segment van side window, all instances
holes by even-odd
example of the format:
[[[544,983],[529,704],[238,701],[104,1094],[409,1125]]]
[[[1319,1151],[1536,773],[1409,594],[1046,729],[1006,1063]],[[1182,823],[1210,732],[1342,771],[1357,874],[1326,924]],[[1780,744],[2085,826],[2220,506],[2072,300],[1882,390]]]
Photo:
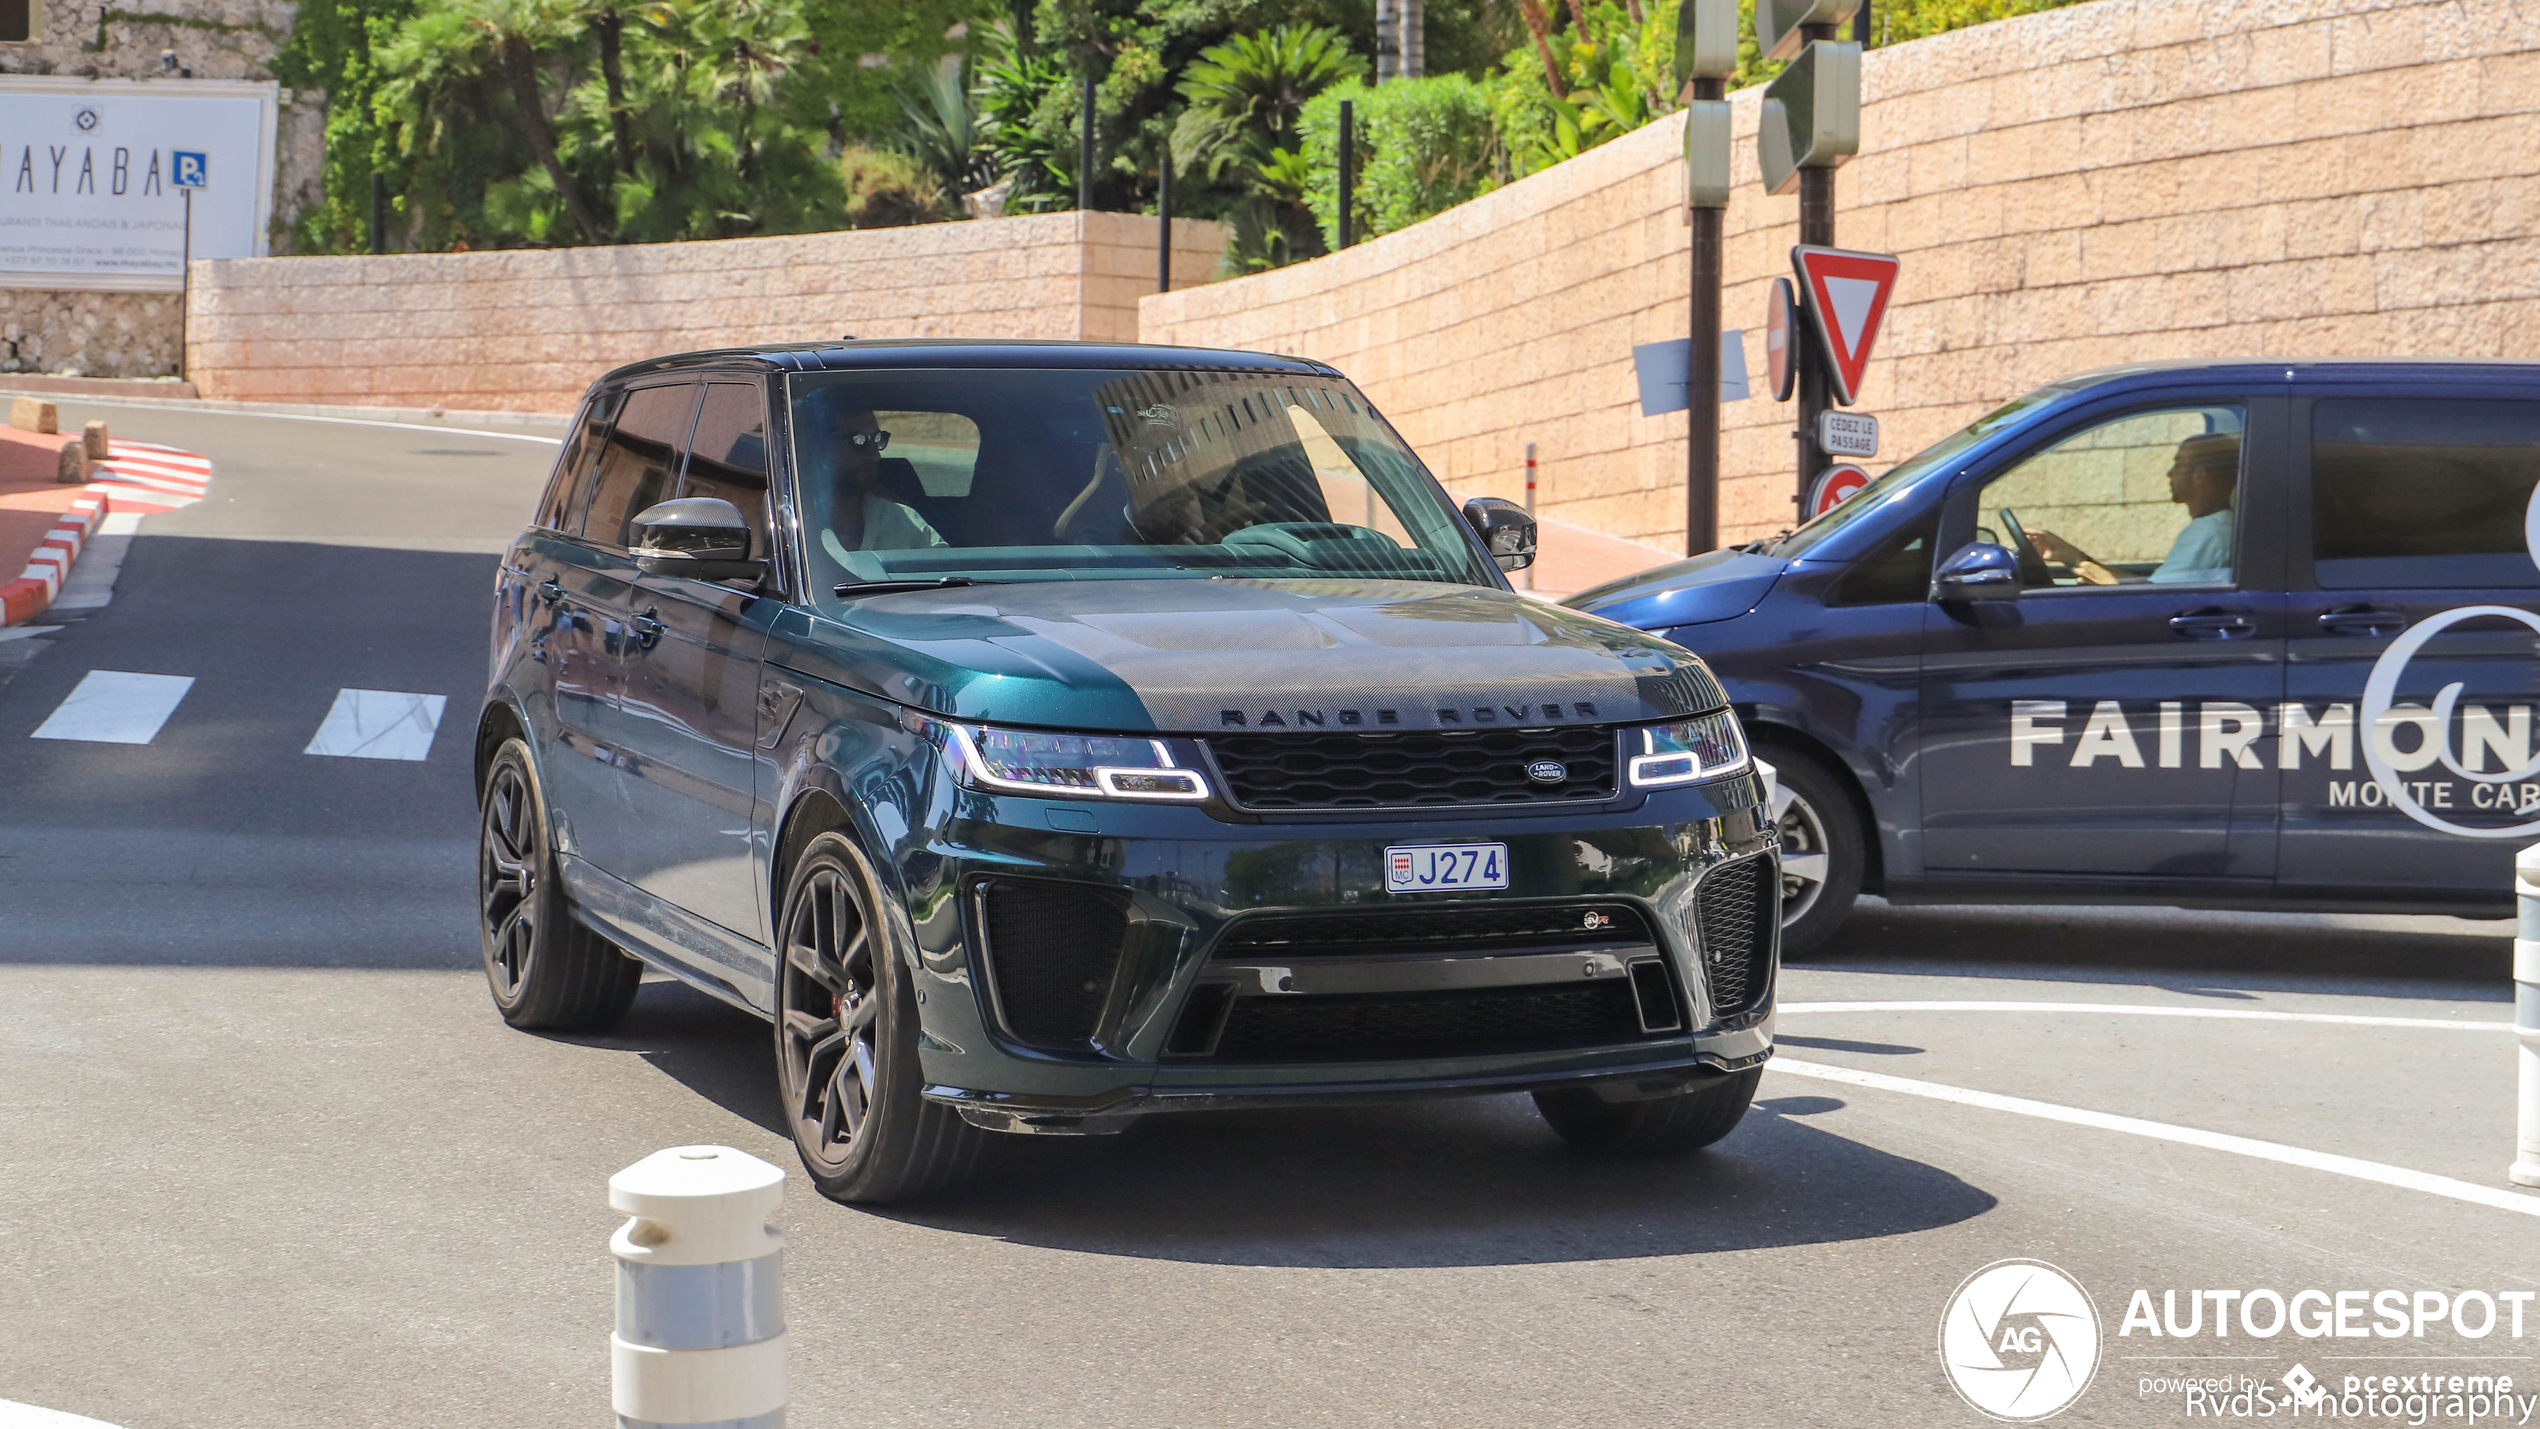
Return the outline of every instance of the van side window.
[[[2322,589],[2540,587],[2540,573],[2527,550],[2524,521],[2535,483],[2540,483],[2540,402],[2471,399],[2327,399],[2314,406],[2311,439],[2312,541],[2315,578]]]
[[[1888,539],[1881,547],[1855,565],[1839,579],[1825,604],[1836,607],[1925,602],[1930,594],[1933,547],[1936,541],[1938,517],[1936,511]]]
[[[533,524],[546,529],[580,531],[580,519],[589,497],[588,479],[623,393],[610,391],[584,404],[566,440]]]
[[[601,452],[592,497],[580,532],[587,540],[622,547],[631,546],[631,517],[670,496],[701,388],[695,383],[637,388],[629,394]]]
[[[753,557],[768,557],[768,473],[765,405],[761,389],[755,384],[716,382],[706,386],[679,496],[717,498],[731,502],[747,519],[754,534]]]
[[[1988,483],[1981,494],[1978,539],[2010,547],[2019,555],[2025,588],[2086,590],[2136,584],[2231,584],[2235,573],[2245,417],[2237,404],[2212,404],[2141,411],[2104,421],[2037,451]]]

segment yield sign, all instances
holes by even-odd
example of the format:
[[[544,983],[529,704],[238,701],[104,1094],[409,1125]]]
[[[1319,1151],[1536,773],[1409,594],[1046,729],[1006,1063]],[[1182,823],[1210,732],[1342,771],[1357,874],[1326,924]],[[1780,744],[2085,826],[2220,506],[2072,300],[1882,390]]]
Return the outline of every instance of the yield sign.
[[[1815,318],[1813,325],[1822,340],[1837,401],[1848,407],[1855,401],[1901,265],[1894,255],[1805,246],[1791,250],[1807,308]]]

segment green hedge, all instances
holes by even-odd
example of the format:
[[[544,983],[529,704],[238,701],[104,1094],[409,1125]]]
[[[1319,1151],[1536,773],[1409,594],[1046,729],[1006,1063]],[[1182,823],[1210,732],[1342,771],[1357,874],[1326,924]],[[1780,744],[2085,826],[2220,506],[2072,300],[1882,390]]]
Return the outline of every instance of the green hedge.
[[[1355,236],[1361,239],[1396,231],[1494,188],[1495,144],[1490,110],[1482,86],[1461,74],[1389,82],[1371,89],[1353,81],[1328,88],[1306,103],[1298,126],[1309,177],[1305,196],[1327,245],[1338,246],[1338,106],[1343,99],[1353,103],[1358,171],[1354,206]]]

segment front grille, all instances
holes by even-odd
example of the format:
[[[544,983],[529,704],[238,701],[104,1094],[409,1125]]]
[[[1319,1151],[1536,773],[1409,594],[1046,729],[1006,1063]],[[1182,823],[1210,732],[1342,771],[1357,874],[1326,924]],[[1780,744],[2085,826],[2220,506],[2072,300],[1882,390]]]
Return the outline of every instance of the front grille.
[[[1728,1017],[1759,1004],[1770,988],[1772,954],[1779,915],[1778,882],[1770,859],[1753,858],[1712,868],[1696,888],[1694,937],[1711,995],[1714,1017]]]
[[[1616,733],[1610,729],[1583,727],[1370,733],[1244,734],[1209,738],[1207,745],[1234,803],[1255,810],[1331,810],[1521,804],[1608,799],[1616,792]],[[1564,765],[1567,777],[1551,785],[1532,781],[1526,767],[1545,759]]]
[[[1125,901],[1107,890],[1053,882],[996,880],[981,885],[979,901],[989,969],[1007,1030],[1019,1041],[1047,1046],[1084,1046],[1094,1036],[1119,965],[1128,924]]]
[[[1439,1056],[1481,1055],[1638,1040],[1644,1036],[1632,989],[1625,979],[1571,987],[1341,997],[1236,997],[1213,1052],[1219,1060],[1253,1062],[1380,1059],[1416,1055]]]
[[[1357,955],[1402,951],[1436,955],[1507,948],[1548,950],[1570,946],[1652,942],[1642,915],[1627,903],[1596,902],[1525,906],[1443,906],[1306,914],[1285,914],[1243,919],[1231,926],[1217,944],[1217,957]]]

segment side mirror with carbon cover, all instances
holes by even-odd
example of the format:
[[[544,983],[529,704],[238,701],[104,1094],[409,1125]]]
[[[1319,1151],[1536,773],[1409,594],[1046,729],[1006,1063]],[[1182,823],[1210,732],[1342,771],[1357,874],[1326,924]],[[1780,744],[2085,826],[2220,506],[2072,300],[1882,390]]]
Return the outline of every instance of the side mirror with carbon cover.
[[[2019,598],[2022,588],[2018,556],[2003,546],[1973,541],[1948,557],[1935,573],[1929,598],[1934,601],[2010,600]]]
[[[765,560],[751,558],[751,533],[748,521],[732,502],[718,498],[693,497],[659,503],[637,514],[633,523],[637,534],[634,552],[636,565],[647,574],[679,576],[714,582],[762,580],[767,569]]]

